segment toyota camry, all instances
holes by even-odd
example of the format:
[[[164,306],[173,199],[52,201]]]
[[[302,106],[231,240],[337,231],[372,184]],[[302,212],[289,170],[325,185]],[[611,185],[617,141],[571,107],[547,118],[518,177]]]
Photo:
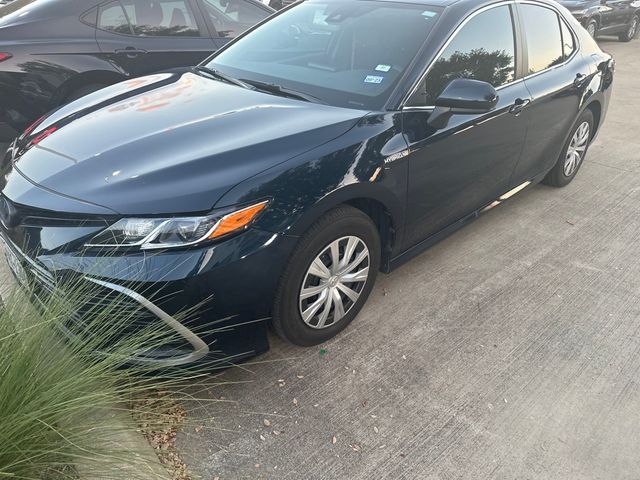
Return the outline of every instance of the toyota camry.
[[[216,352],[235,355],[267,350],[267,326],[290,343],[307,346],[327,341],[348,326],[365,304],[379,272],[388,272],[490,209],[539,181],[560,188],[573,181],[606,115],[615,64],[563,6],[548,0],[308,0],[286,8],[234,40],[197,67],[155,74],[108,87],[56,110],[36,122],[12,143],[1,164],[0,229],[10,265],[21,283],[33,282],[36,295],[62,288],[61,278],[77,277],[96,290],[92,300],[119,297],[144,306],[146,322],[167,322],[185,340],[170,352],[147,352],[157,362],[190,363]],[[202,329],[213,322],[219,327],[214,335]],[[177,314],[187,309],[191,315],[177,322]]]

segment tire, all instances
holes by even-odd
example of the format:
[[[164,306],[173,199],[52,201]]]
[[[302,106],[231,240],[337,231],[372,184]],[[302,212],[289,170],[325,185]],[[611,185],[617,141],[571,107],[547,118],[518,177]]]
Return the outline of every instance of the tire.
[[[572,128],[567,140],[556,163],[543,180],[545,184],[556,187],[563,187],[569,184],[576,175],[582,164],[587,153],[590,142],[593,137],[594,127],[594,117],[591,109],[586,109],[579,117]],[[584,133],[584,124],[588,125],[588,130]],[[570,158],[570,150],[576,153]]]
[[[592,19],[588,21],[586,26],[585,27],[585,28],[591,37],[594,38],[596,37],[598,28],[598,24],[596,20]]]
[[[329,211],[313,224],[300,240],[281,278],[273,307],[272,325],[276,333],[286,341],[302,346],[317,345],[330,339],[346,328],[357,315],[366,301],[374,285],[380,265],[381,243],[377,227],[368,216],[358,209],[344,205]],[[313,269],[324,274],[324,278],[311,272],[314,261],[322,262],[325,268]],[[347,278],[355,280],[354,274],[362,275],[368,265],[366,279],[355,282],[343,281]],[[338,268],[334,270],[332,243],[338,245],[335,251],[339,257]],[[344,314],[340,319],[340,308],[336,314],[337,303],[334,295],[339,295]],[[364,256],[366,248],[369,257],[357,263],[359,258]],[[303,287],[307,292],[308,298],[301,299]],[[347,287],[351,296],[346,294],[342,287]],[[307,313],[307,323],[304,319],[303,311]],[[315,294],[310,294],[314,289],[319,291]],[[314,313],[314,305],[320,305]],[[359,295],[354,299],[354,292]]]
[[[108,86],[104,84],[90,84],[81,87],[73,91],[66,97],[65,102],[70,103],[83,97],[99,90]]]
[[[626,31],[618,35],[619,40],[623,42],[628,42],[636,37],[640,28],[640,18],[638,15],[634,15],[627,27]]]

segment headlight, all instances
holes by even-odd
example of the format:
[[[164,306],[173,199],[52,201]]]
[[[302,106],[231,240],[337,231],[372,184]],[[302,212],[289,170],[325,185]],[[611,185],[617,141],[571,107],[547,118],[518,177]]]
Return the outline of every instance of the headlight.
[[[126,218],[118,221],[92,238],[85,246],[90,247],[126,248],[133,247],[138,247],[143,250],[173,248],[195,245],[208,240],[213,240],[228,234],[246,229],[267,205],[269,201],[265,201],[225,214],[213,214],[208,216],[192,217],[160,218]]]
[[[575,16],[582,16],[586,15],[587,11],[586,9],[583,9],[579,10],[572,10],[571,13]]]

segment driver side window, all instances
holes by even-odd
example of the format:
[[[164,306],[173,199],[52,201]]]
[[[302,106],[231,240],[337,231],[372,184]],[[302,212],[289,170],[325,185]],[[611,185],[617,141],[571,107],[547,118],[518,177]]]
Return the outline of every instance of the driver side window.
[[[407,106],[433,106],[436,99],[451,80],[458,78],[468,78],[487,82],[496,87],[509,83],[515,79],[515,39],[510,6],[502,6],[492,8],[473,17],[455,36],[431,67],[417,90],[408,101]]]

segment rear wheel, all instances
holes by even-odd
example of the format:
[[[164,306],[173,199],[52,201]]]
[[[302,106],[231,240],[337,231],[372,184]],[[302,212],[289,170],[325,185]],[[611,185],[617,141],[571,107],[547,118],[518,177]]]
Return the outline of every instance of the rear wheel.
[[[374,285],[380,263],[380,240],[377,228],[368,216],[361,211],[349,206],[340,206],[321,217],[300,240],[281,279],[273,310],[273,327],[280,337],[292,343],[303,346],[311,346],[327,341],[348,326],[364,305]]]
[[[103,84],[99,84],[95,83],[96,84],[91,84],[83,86],[71,92],[65,99],[66,103],[70,103],[78,99],[95,92],[101,89],[106,87],[107,85]]]
[[[640,28],[640,17],[637,15],[635,15],[627,27],[627,30],[619,35],[619,40],[624,42],[628,42],[636,37]]]
[[[594,124],[594,118],[591,110],[587,108],[580,116],[575,124],[563,149],[555,165],[544,178],[543,183],[556,187],[562,187],[570,183],[577,173],[586,155],[593,134]]]

